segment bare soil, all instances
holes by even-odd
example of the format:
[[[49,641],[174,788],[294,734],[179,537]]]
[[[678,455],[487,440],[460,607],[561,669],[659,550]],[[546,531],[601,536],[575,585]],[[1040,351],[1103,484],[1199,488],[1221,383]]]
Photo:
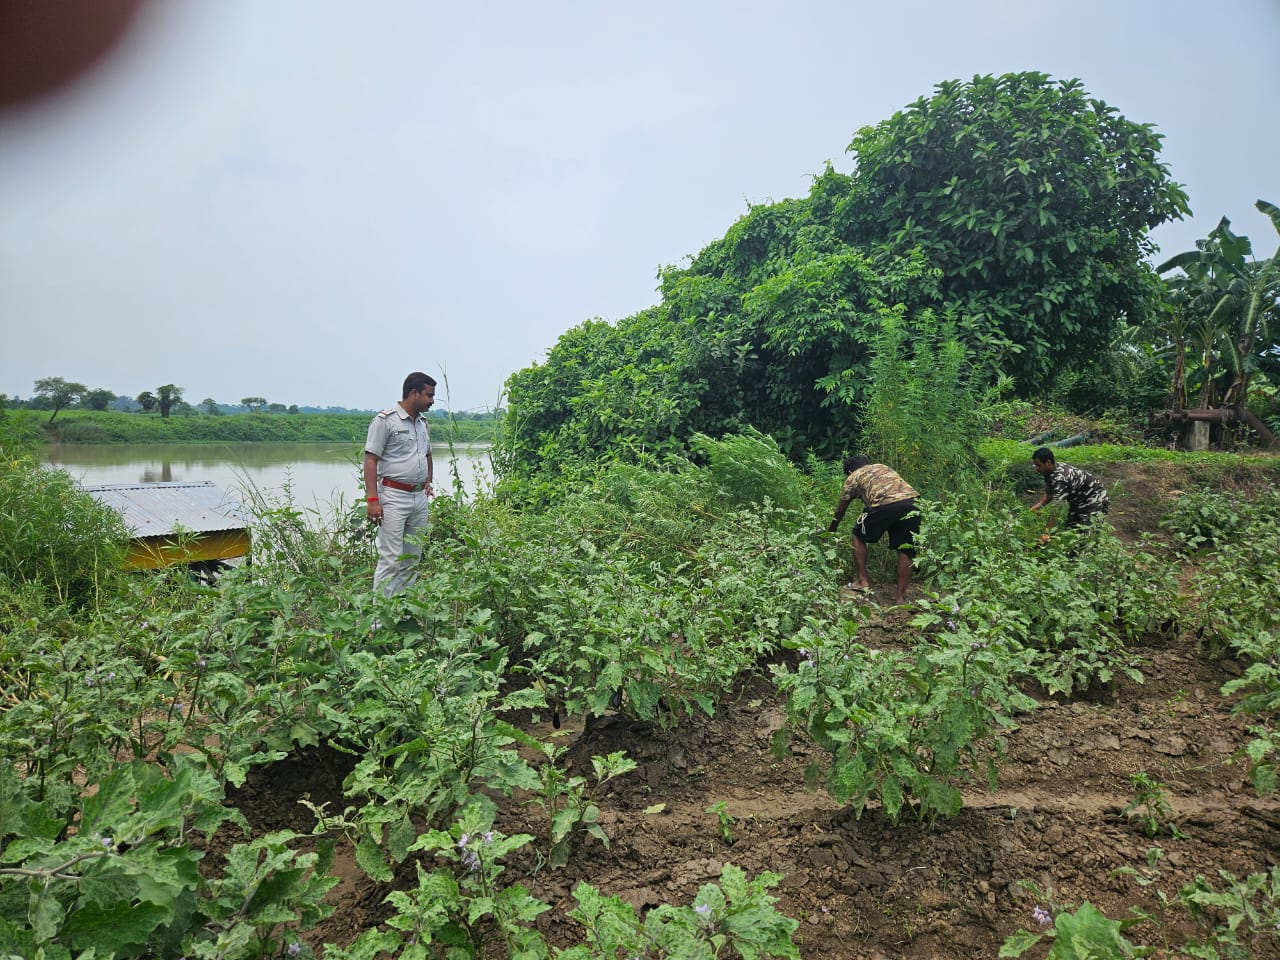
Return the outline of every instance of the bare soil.
[[[609,848],[592,839],[579,844],[568,867],[530,874],[532,857],[516,861],[506,871],[553,907],[539,921],[552,944],[579,943],[581,933],[567,916],[574,884],[583,880],[642,909],[665,903],[686,903],[730,861],[751,875],[768,870],[786,875],[775,891],[780,911],[802,922],[795,937],[804,958],[994,958],[1007,935],[1035,925],[1025,880],[1052,891],[1055,904],[1091,902],[1116,919],[1138,906],[1159,915],[1160,898],[1201,874],[1222,888],[1221,869],[1242,877],[1280,863],[1280,801],[1257,797],[1237,756],[1247,739],[1247,719],[1235,716],[1219,688],[1242,671],[1242,663],[1212,656],[1183,637],[1157,640],[1143,650],[1145,683],[1125,681],[1076,699],[1045,698],[1010,736],[997,791],[973,786],[959,815],[929,825],[906,816],[896,827],[875,807],[860,818],[804,783],[804,768],[813,758],[800,740],[783,760],[770,753],[772,736],[784,723],[783,707],[766,677],[753,677],[712,717],[665,730],[606,715],[586,727],[571,717],[558,732],[549,723],[531,726],[530,733],[569,744],[574,773],[590,777],[590,757],[624,749],[639,767],[611,784],[600,802]],[[342,808],[341,783],[351,762],[339,753],[320,748],[260,770],[231,798],[259,832],[287,827],[309,833],[313,821],[298,798]],[[368,881],[345,850],[335,867],[344,880],[331,894],[337,912],[307,937],[321,956],[323,943],[345,944],[389,915],[384,899],[393,887]],[[1125,537],[1153,529],[1171,494],[1199,479],[1167,469],[1118,465],[1107,480],[1125,480],[1111,519]],[[1130,775],[1141,771],[1163,783],[1180,837],[1164,832],[1153,839],[1121,811],[1135,794]],[[1146,944],[1179,943],[1196,932],[1183,914],[1165,913],[1172,926],[1148,922],[1129,931],[1130,939]],[[538,808],[507,801],[499,826],[507,833],[546,833]],[[873,615],[887,643],[906,629],[907,611],[888,608]],[[732,845],[723,842],[708,807],[723,801],[734,821]],[[1280,957],[1280,944],[1273,936],[1253,945],[1255,957]],[[1263,477],[1241,479],[1242,496]],[[1149,850],[1164,851],[1155,868],[1149,868]],[[1141,885],[1125,868],[1137,871],[1154,884]]]

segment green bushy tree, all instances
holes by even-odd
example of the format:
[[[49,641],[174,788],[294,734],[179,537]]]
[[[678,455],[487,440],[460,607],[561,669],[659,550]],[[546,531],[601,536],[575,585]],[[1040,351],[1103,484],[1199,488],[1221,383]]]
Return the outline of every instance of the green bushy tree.
[[[1170,354],[1151,342],[1144,327],[1127,323],[1122,325],[1104,354],[1070,369],[1057,378],[1054,394],[1072,412],[1092,416],[1114,414],[1132,418],[1141,417],[1163,406],[1170,393]]]
[[[89,409],[101,411],[107,409],[109,404],[117,398],[114,391],[103,388],[97,388],[84,393],[81,399],[82,404]]]
[[[156,400],[162,419],[168,419],[173,409],[181,405],[183,401],[183,389],[172,384],[166,384],[157,388],[156,395]]]
[[[988,383],[1010,374],[1023,394],[1042,392],[1061,368],[1104,352],[1122,318],[1133,321],[1157,301],[1158,279],[1146,262],[1149,229],[1186,211],[1186,197],[1156,158],[1161,138],[1150,126],[1130,122],[1085,93],[1078,81],[1054,82],[1041,73],[1027,73],[950,82],[881,124],[858,131],[850,147],[858,166],[849,176],[830,168],[816,178],[807,198],[757,205],[682,267],[662,271],[660,305],[612,326],[595,320],[569,331],[549,352],[545,363],[517,372],[508,382],[509,413],[497,463],[500,478],[544,497],[605,462],[684,452],[695,432],[717,437],[752,427],[771,435],[788,456],[835,458],[857,432],[869,378],[868,351],[886,310],[913,316],[928,308],[955,317],[955,333]]]
[[[1122,317],[1134,321],[1149,310],[1159,287],[1145,259],[1154,249],[1148,231],[1188,212],[1187,197],[1157,158],[1162,138],[1150,125],[1128,121],[1111,106],[1088,95],[1079,80],[1055,81],[1043,73],[1027,72],[946,82],[890,119],[859,130],[848,148],[857,156],[857,171],[847,179],[828,173],[846,188],[833,215],[839,235],[850,243],[893,251],[922,250],[929,264],[942,270],[942,300],[958,309],[981,364],[1014,377],[1021,393],[1032,395],[1062,366],[1104,351]]]
[[[35,383],[35,397],[42,399],[51,407],[52,412],[48,422],[52,423],[60,410],[74,403],[89,390],[83,383],[68,381],[60,377],[48,377],[39,379]]]

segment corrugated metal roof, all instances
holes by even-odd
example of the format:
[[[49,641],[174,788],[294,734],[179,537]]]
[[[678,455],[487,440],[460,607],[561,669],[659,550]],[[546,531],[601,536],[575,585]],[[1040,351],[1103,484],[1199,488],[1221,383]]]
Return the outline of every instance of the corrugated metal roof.
[[[195,482],[158,482],[150,483],[85,485],[80,488],[105,505],[119,511],[135,538],[171,535],[179,529],[196,533],[246,529],[249,525],[248,515],[242,504],[216,487],[212,481]]]

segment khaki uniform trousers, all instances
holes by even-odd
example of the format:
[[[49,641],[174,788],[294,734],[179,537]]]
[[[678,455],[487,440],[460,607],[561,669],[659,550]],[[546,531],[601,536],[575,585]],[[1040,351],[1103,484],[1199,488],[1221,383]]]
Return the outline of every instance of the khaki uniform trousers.
[[[389,597],[399,593],[416,580],[419,559],[424,548],[418,536],[425,528],[428,520],[428,498],[425,491],[412,492],[399,490],[386,486],[380,486],[379,492],[383,513],[377,536],[378,560],[373,579],[374,591]]]

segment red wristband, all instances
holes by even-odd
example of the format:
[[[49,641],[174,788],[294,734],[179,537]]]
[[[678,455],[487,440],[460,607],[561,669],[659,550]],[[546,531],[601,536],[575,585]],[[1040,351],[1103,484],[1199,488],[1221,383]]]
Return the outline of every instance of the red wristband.
[[[375,496],[367,498],[367,502],[377,502],[379,501],[379,497]]]

